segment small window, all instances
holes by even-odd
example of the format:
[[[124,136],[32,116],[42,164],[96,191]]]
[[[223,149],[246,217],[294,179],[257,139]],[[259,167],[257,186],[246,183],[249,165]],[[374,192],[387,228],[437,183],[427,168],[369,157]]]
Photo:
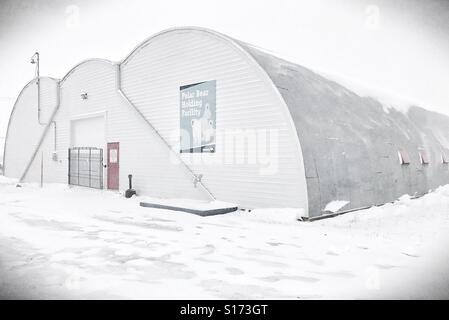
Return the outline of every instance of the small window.
[[[426,151],[422,150],[420,151],[419,152],[420,160],[421,164],[425,165],[429,164],[429,159],[427,154]]]
[[[443,149],[442,151],[441,160],[442,158],[442,163],[444,164],[448,164],[449,162],[449,150],[445,149]]]
[[[405,150],[399,150],[398,152],[399,160],[401,165],[406,165],[410,164],[410,158],[408,154]]]

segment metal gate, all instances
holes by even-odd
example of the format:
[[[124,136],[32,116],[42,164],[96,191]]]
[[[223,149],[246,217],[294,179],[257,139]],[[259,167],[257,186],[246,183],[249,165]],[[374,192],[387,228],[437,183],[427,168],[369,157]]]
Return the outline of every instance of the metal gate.
[[[103,189],[103,149],[91,147],[74,147],[69,149],[68,154],[69,161],[68,176],[68,184],[94,188]]]

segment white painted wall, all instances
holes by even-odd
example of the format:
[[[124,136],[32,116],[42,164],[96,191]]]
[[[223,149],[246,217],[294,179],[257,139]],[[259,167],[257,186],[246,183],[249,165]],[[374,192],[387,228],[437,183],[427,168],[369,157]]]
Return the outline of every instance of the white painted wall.
[[[149,128],[145,122],[136,111],[129,107],[117,93],[116,80],[116,66],[109,62],[100,60],[91,60],[76,66],[61,83],[61,102],[60,107],[54,119],[57,127],[56,149],[58,156],[58,161],[52,161],[54,131],[52,127],[49,131],[27,176],[25,181],[39,181],[41,155],[44,155],[44,182],[67,183],[68,160],[67,151],[70,146],[97,146],[106,150],[106,142],[120,142],[120,190],[127,189],[128,183],[127,174],[133,174],[133,187],[141,193],[162,197],[182,197],[200,199],[207,199],[206,195],[201,191],[193,187],[192,179],[181,165],[172,164],[168,159],[168,148]],[[88,100],[82,100],[80,93],[88,93]],[[105,168],[104,173],[104,185],[107,186],[107,172]],[[104,135],[104,143],[100,145]],[[103,126],[100,119],[104,119]]]
[[[16,102],[11,115],[5,143],[6,145],[4,158],[5,168],[5,175],[9,177],[15,177],[19,178],[23,173],[33,152],[37,146],[38,142],[44,131],[45,125],[38,124],[38,110],[37,103],[38,93],[36,80],[32,80],[21,92]],[[57,81],[49,78],[41,78],[40,84],[41,108],[41,123],[47,123],[53,111],[57,104]]]
[[[203,181],[207,188],[220,200],[235,202],[245,207],[298,207],[307,208],[307,195],[302,158],[299,149],[299,142],[288,111],[282,99],[263,70],[239,47],[232,41],[211,32],[194,29],[181,29],[163,33],[150,39],[122,63],[122,86],[125,93],[176,151],[179,140],[179,86],[210,80],[217,80],[217,131],[228,132],[232,130],[275,130],[279,137],[278,151],[275,155],[278,166],[271,174],[263,174],[263,168],[268,167],[260,162],[254,163],[238,163],[232,160],[240,151],[252,153],[252,159],[259,157],[251,142],[249,147],[235,148],[226,148],[224,141],[217,141],[216,154],[183,154],[182,158],[192,167],[195,172],[203,174]]]

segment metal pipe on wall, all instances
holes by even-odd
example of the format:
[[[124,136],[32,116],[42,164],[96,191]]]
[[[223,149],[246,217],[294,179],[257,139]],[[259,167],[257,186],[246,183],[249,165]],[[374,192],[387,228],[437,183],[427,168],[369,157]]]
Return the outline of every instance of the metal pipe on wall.
[[[57,104],[50,118],[50,122],[47,123],[34,150],[32,155],[27,164],[24,171],[20,177],[19,182],[19,183],[22,182],[26,175],[40,148],[49,129],[50,125],[56,114],[60,106],[60,81],[58,81],[56,87],[56,92]]]
[[[56,121],[52,121],[52,122],[54,126],[54,152],[56,152],[57,148],[57,126]]]
[[[40,66],[40,59],[39,52],[37,52],[32,56],[31,61],[32,64],[36,64],[36,72],[37,82],[36,80],[37,86],[37,109],[38,107],[37,113],[38,123],[41,125],[46,125],[46,123],[42,123],[40,118],[41,116],[41,95]],[[36,60],[34,60],[34,57],[36,57]]]
[[[41,152],[41,157],[40,172],[40,186],[42,189],[43,185],[43,167],[44,169],[43,163],[44,159],[43,161],[43,152]]]

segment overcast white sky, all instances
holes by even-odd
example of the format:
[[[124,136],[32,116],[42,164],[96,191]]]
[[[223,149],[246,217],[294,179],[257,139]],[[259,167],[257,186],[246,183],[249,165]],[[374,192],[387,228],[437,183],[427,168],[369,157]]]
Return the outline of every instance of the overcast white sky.
[[[261,47],[290,60],[311,68],[344,76],[362,83],[369,87],[381,88],[419,103],[426,108],[449,114],[449,1],[439,0],[420,1],[416,0],[348,0],[342,1],[330,0],[300,1],[296,0],[254,1],[166,0],[162,1],[106,0],[93,1],[81,0],[40,1],[0,0],[0,137],[4,136],[11,107],[20,90],[34,76],[34,68],[29,62],[31,55],[37,50],[41,55],[41,74],[61,78],[77,63],[88,58],[103,58],[117,61],[123,59],[134,47],[153,34],[167,28],[189,25],[207,27]]]

